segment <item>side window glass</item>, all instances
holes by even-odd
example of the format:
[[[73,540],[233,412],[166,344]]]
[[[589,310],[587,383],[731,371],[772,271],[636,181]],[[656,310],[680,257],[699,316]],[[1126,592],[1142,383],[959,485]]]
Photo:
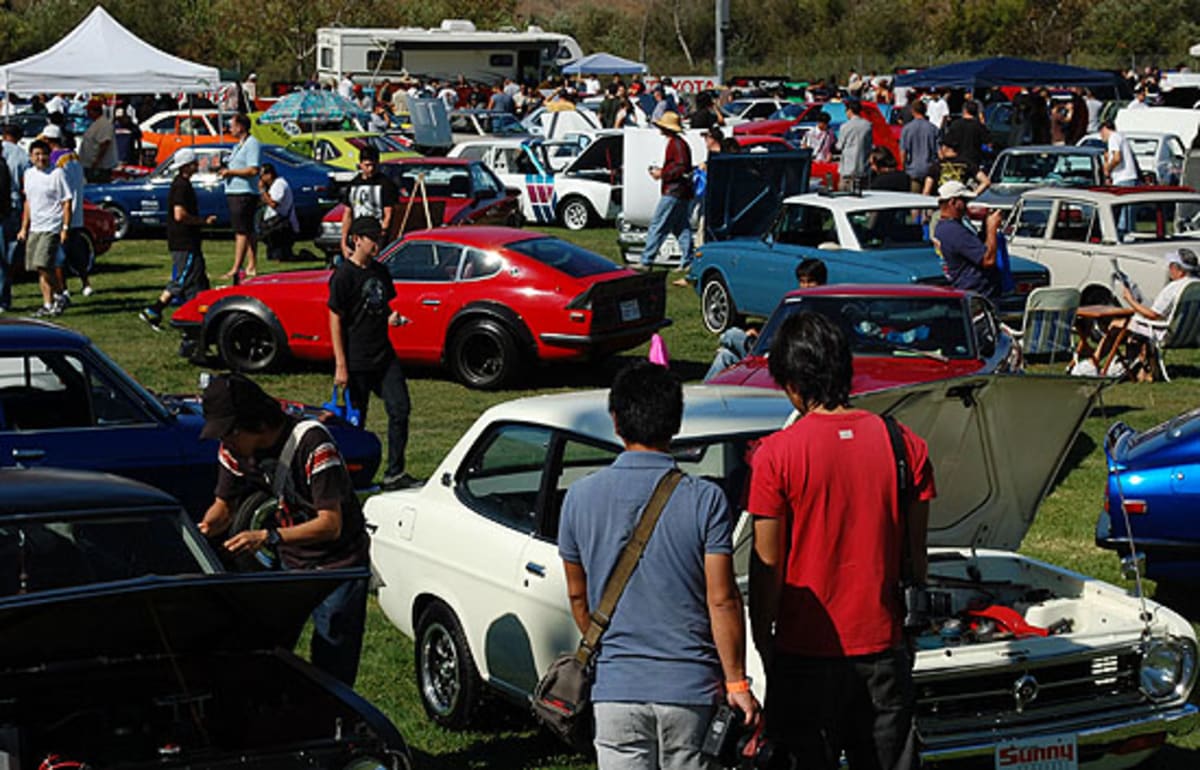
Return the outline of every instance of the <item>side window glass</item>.
[[[971,320],[979,355],[986,358],[994,354],[998,337],[998,330],[989,302],[979,297],[972,297],[970,305]]]
[[[0,358],[0,405],[6,429],[19,431],[90,427],[92,423],[88,383],[83,363],[75,357],[54,353]]]
[[[1090,233],[1095,212],[1094,206],[1076,201],[1061,201],[1058,206],[1052,238],[1059,241],[1080,242],[1087,242]]]
[[[483,192],[485,197],[492,197],[500,191],[494,176],[481,165],[477,164],[472,164],[470,168],[472,180],[476,191]]]
[[[1031,199],[1021,203],[1015,221],[1013,235],[1018,236],[1036,238],[1043,238],[1047,228],[1052,203],[1048,200]]]
[[[430,241],[415,241],[407,244],[390,255],[386,261],[389,272],[394,280],[433,282],[448,282],[456,277],[463,247],[452,244],[446,244]]]
[[[149,419],[143,409],[123,392],[99,376],[93,368],[88,367],[88,381],[91,394],[93,412],[96,425],[130,425],[149,422]]]
[[[497,255],[473,248],[466,248],[464,254],[461,280],[477,279],[491,276],[499,272],[503,264],[502,259]]]
[[[464,503],[477,512],[519,532],[532,533],[536,529],[538,496],[541,489],[551,441],[551,431],[546,428],[522,425],[505,425],[493,430],[469,458],[460,473],[458,491]]]
[[[557,539],[558,529],[563,500],[569,487],[577,481],[611,464],[619,453],[611,447],[600,446],[569,438],[563,442],[560,470],[554,487],[554,495],[548,506],[547,513],[540,535],[553,541]]]

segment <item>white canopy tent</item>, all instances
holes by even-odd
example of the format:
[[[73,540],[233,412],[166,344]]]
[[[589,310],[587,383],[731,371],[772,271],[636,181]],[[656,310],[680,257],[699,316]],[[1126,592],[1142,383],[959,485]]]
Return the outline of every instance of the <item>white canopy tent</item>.
[[[155,48],[126,29],[101,7],[97,6],[77,27],[49,49],[22,60],[0,66],[0,88],[18,93],[60,92],[69,93],[100,91],[122,93],[191,93],[215,91],[221,86],[218,68],[193,63]]]

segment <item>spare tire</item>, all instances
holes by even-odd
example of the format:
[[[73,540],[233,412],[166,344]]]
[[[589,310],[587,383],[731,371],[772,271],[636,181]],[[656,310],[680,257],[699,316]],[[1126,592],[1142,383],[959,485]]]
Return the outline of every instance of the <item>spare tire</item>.
[[[262,491],[253,491],[243,497],[233,510],[232,523],[225,537],[230,537],[243,531],[264,529],[276,525],[276,514],[278,510],[278,498]],[[255,552],[227,556],[232,570],[240,572],[249,572],[279,569],[280,563],[278,555],[273,548],[264,546]]]

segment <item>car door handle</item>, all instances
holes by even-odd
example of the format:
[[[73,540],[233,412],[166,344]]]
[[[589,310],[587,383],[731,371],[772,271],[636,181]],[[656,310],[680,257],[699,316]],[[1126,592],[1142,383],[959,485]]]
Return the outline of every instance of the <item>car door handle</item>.
[[[441,301],[436,299],[423,299],[421,302],[422,305],[429,306],[440,306]]]
[[[544,578],[546,574],[545,566],[532,562],[528,562],[525,566],[525,570],[529,573]]]
[[[42,460],[45,456],[45,450],[39,449],[25,449],[17,448],[12,450],[12,456],[15,461],[20,461]]]

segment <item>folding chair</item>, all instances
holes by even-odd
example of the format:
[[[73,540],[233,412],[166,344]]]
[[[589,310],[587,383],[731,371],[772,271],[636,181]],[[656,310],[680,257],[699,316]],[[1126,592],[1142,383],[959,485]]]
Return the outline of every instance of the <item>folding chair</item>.
[[[1068,357],[1073,351],[1071,339],[1076,312],[1080,306],[1081,296],[1078,289],[1067,287],[1042,287],[1033,290],[1028,296],[1021,331],[1011,331],[1026,357],[1034,355],[1049,355],[1052,364],[1057,353],[1065,353]]]
[[[1168,319],[1145,321],[1156,331],[1165,331],[1165,334],[1152,334],[1148,343],[1156,360],[1159,373],[1165,382],[1170,382],[1165,361],[1165,353],[1167,348],[1184,348],[1200,346],[1200,280],[1188,279],[1188,284],[1181,292]]]

